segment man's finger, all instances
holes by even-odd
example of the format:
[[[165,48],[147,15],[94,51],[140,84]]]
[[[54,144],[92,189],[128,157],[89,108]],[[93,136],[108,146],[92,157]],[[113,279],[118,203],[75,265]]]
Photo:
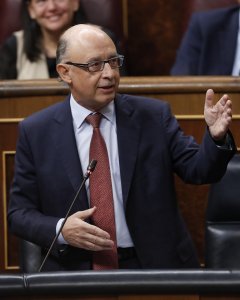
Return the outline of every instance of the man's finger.
[[[206,93],[205,102],[205,106],[208,107],[213,107],[214,103],[214,91],[212,89],[208,89]]]

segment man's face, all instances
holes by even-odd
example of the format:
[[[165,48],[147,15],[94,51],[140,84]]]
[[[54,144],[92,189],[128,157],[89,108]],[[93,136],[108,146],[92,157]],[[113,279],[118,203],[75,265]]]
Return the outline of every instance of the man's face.
[[[103,71],[91,72],[84,68],[80,68],[71,65],[67,65],[70,81],[68,83],[75,100],[83,106],[91,110],[98,110],[105,106],[114,99],[120,80],[119,68],[112,69],[108,63],[105,63]],[[82,34],[72,42],[68,51],[68,61],[85,64],[90,62],[106,60],[117,56],[117,54],[115,46],[111,39],[105,34],[96,34],[87,32],[89,33]]]

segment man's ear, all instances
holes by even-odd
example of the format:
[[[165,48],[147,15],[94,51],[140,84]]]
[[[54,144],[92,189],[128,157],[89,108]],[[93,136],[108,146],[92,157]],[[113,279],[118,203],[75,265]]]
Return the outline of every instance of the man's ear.
[[[70,71],[69,73],[70,69],[70,66],[66,65],[67,64],[63,64],[59,63],[61,64],[57,64],[56,69],[59,75],[59,76],[62,80],[68,84],[70,84],[72,80],[71,81]]]

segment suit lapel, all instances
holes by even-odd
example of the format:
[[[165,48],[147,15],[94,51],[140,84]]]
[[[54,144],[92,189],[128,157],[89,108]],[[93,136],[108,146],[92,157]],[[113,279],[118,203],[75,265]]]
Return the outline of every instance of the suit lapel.
[[[121,177],[123,196],[124,206],[126,203],[133,175],[138,150],[140,127],[140,122],[138,122],[134,116],[134,109],[126,98],[126,96],[118,95],[115,100],[116,111],[117,133],[119,153],[119,158]],[[63,165],[66,173],[75,191],[79,188],[79,186],[83,179],[83,174],[77,148],[74,133],[69,98],[59,107],[55,114],[54,121],[55,128],[53,137],[56,147],[56,153]],[[86,191],[87,190],[83,189],[83,196],[85,200],[84,207],[88,207]]]
[[[55,127],[53,139],[54,139],[56,147],[56,154],[60,159],[64,167],[66,173],[76,193],[83,179],[83,175],[80,161],[77,148],[76,143],[73,126],[71,111],[70,106],[69,97],[56,112],[54,119],[54,125]],[[82,197],[86,200],[83,202],[81,201],[82,204],[85,203],[81,209],[88,207],[87,200],[86,191],[84,188],[80,197],[82,201]]]
[[[134,170],[137,154],[139,141],[140,125],[136,120],[134,116],[134,110],[130,103],[126,100],[125,95],[117,95],[115,102],[116,110],[117,132],[118,141],[119,157],[122,187],[123,195],[123,201],[125,206],[126,203]]]

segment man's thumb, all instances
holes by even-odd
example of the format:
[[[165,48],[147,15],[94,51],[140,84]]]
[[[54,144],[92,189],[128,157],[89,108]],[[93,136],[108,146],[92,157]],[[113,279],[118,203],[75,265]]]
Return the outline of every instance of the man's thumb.
[[[84,220],[92,216],[96,210],[96,207],[95,206],[91,208],[83,211],[79,211],[75,213],[75,216],[83,220]]]
[[[205,102],[205,106],[208,107],[212,107],[214,104],[214,91],[212,89],[208,89],[206,93]]]

